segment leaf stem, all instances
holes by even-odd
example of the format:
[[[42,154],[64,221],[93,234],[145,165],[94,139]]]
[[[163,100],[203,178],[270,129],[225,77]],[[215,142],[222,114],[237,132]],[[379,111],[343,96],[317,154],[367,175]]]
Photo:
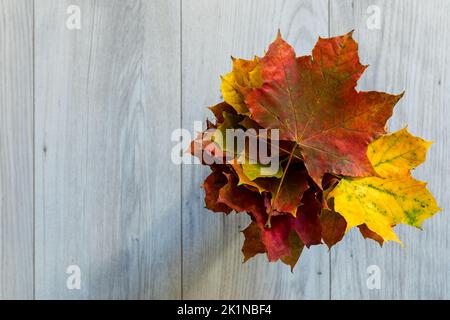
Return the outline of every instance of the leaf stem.
[[[277,199],[281,189],[282,183],[283,183],[288,169],[292,160],[294,153],[295,150],[297,146],[297,144],[294,144],[294,146],[290,152],[288,161],[284,170],[274,198],[273,197],[272,202],[268,216],[268,218],[265,225],[266,228],[271,228],[271,220],[273,209],[273,203],[275,203]]]

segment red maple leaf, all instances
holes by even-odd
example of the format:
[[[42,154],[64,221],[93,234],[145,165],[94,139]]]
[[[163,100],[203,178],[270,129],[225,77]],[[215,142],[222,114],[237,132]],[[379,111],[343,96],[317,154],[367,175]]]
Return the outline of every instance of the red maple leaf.
[[[375,91],[359,92],[355,90],[356,83],[366,67],[360,64],[357,51],[357,44],[352,38],[352,32],[345,35],[326,39],[319,39],[313,50],[312,56],[296,57],[293,48],[282,39],[280,34],[270,46],[268,52],[260,61],[261,74],[263,79],[263,85],[258,88],[241,88],[252,119],[264,128],[271,129],[280,129],[280,139],[293,141],[300,147],[308,173],[320,187],[323,175],[328,172],[348,176],[361,176],[376,175],[366,155],[368,145],[372,140],[385,133],[385,123],[392,114],[393,108],[402,95],[392,95]]]

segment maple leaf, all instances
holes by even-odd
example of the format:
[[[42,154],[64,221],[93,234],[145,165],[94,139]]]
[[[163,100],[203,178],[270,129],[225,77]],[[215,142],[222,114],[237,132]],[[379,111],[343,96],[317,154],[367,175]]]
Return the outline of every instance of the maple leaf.
[[[268,259],[270,261],[275,261],[280,260],[284,263],[289,265],[293,269],[299,258],[304,246],[297,232],[293,230],[292,223],[293,217],[288,215],[276,216],[272,217],[271,227],[266,229],[265,224],[268,215],[261,215],[262,212],[256,212],[254,216],[257,225],[261,231],[261,240],[266,247]]]
[[[202,186],[205,191],[205,203],[207,208],[215,212],[223,212],[227,214],[233,210],[225,204],[218,202],[219,194],[219,190],[227,184],[227,178],[222,172],[218,171],[213,171],[205,180]]]
[[[393,230],[392,226],[402,223],[413,226],[420,227],[423,221],[436,213],[439,209],[432,195],[426,188],[426,183],[419,181],[407,176],[399,178],[389,178],[385,179],[376,177],[372,177],[356,179],[342,179],[330,195],[335,198],[335,210],[345,217],[347,224],[347,230],[353,227],[365,223],[370,230],[378,234],[386,241],[392,240],[400,242]]]
[[[312,56],[296,57],[293,48],[282,39],[280,34],[271,46],[265,56],[259,60],[263,82],[262,87],[241,89],[244,94],[246,104],[251,114],[251,118],[264,128],[280,130],[280,139],[294,141],[299,146],[309,173],[319,186],[324,174],[328,172],[349,176],[372,176],[374,172],[366,154],[368,143],[385,132],[385,122],[392,114],[392,109],[402,95],[394,95],[378,92],[357,92],[354,86],[366,67],[359,63],[356,43],[349,32],[347,35],[325,39],[319,39],[313,50]]]
[[[375,170],[381,177],[399,177],[408,175],[410,170],[415,168],[425,161],[428,149],[432,143],[421,138],[412,136],[407,130],[407,128],[403,128],[397,132],[387,135],[381,137],[368,146],[368,155]]]
[[[322,229],[322,238],[325,243],[329,249],[343,238],[345,233],[347,224],[345,219],[339,214],[333,210],[323,209],[321,213],[320,218]]]
[[[294,229],[304,244],[308,247],[312,245],[320,244],[322,237],[322,229],[321,222],[319,217],[322,207],[320,201],[317,200],[315,193],[312,189],[310,189],[304,193],[302,199],[302,205],[298,206],[296,217],[292,224]]]
[[[236,59],[232,58],[233,62],[233,71],[222,77],[221,91],[225,101],[235,109],[238,114],[246,114],[249,112],[244,100],[241,87],[245,87],[249,88],[254,87],[258,87],[262,85],[262,82],[259,65],[258,67],[259,58],[257,57],[253,60]]]
[[[291,254],[289,255],[284,256],[280,258],[282,262],[290,266],[291,268],[291,272],[293,272],[293,270],[303,250],[304,246],[304,245],[297,234],[296,233],[291,231],[289,235],[288,240],[289,246],[291,250]]]
[[[248,261],[251,258],[258,254],[267,252],[266,247],[262,241],[261,230],[256,223],[252,221],[247,227],[247,228],[242,231],[245,237],[244,243],[242,248],[242,252],[244,256],[244,262]]]
[[[401,243],[392,228],[396,224],[403,223],[420,228],[423,221],[433,215],[440,210],[433,196],[426,188],[426,183],[416,180],[410,176],[410,170],[424,161],[429,142],[412,136],[404,129],[398,132],[385,136],[376,141],[369,147],[368,155],[379,177],[355,178],[343,178],[327,197],[334,198],[335,210],[341,214],[347,222],[347,229],[364,224],[371,231],[375,233],[385,241],[393,240]]]

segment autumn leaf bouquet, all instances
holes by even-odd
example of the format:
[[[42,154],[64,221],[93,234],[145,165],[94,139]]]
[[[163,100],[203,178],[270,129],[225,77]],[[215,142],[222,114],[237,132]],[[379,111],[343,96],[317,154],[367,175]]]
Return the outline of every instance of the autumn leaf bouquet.
[[[210,166],[212,171],[203,184],[206,208],[227,214],[233,211],[247,213],[252,221],[244,231],[245,239],[242,249],[245,261],[259,253],[265,253],[270,261],[280,260],[294,268],[304,247],[325,243],[330,248],[340,240],[350,228],[358,227],[364,238],[370,238],[382,244],[386,241],[400,242],[393,230],[394,226],[401,223],[419,228],[424,220],[440,210],[425,183],[412,178],[411,171],[424,161],[430,143],[409,133],[406,128],[393,133],[386,133],[386,121],[391,117],[394,107],[402,96],[373,91],[356,91],[356,84],[366,67],[359,62],[357,44],[352,37],[352,33],[327,39],[319,38],[310,56],[297,57],[293,49],[279,34],[263,57],[256,57],[252,60],[233,59],[232,71],[222,78],[221,89],[224,101],[210,108],[215,117],[215,121],[207,121],[207,129],[191,142],[190,152],[205,164]],[[239,145],[228,132],[240,132],[246,139]],[[252,138],[257,139],[256,156],[249,146]],[[263,161],[260,153],[263,149],[272,161]]]

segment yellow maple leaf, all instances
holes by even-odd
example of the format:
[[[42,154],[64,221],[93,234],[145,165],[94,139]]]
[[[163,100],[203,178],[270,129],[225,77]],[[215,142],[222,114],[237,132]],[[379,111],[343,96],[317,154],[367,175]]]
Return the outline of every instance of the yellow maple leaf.
[[[379,235],[386,241],[393,240],[401,243],[391,227],[401,223],[420,228],[423,221],[433,215],[440,210],[433,196],[426,188],[426,184],[411,177],[410,171],[424,161],[430,142],[408,134],[406,128],[392,134],[384,136],[370,144],[368,150],[368,157],[379,177],[353,178],[343,178],[327,198],[334,198],[334,209],[342,215],[347,221],[347,229],[364,224],[372,231]]]
[[[432,195],[426,188],[426,183],[416,180],[409,176],[397,178],[387,178],[371,177],[355,179],[347,178],[342,179],[334,190],[330,194],[334,199],[335,211],[339,212],[347,220],[347,231],[351,228],[365,223],[368,228],[379,235],[386,241],[392,240],[400,242],[393,230],[392,226],[402,223],[417,227],[420,227],[423,221],[436,213],[439,209]]]
[[[410,170],[415,168],[425,161],[428,148],[433,143],[411,135],[407,130],[407,128],[404,128],[392,134],[383,136],[373,142],[369,145],[367,154],[376,172],[382,177],[398,177],[408,175]]]
[[[233,57],[233,67],[232,71],[226,75],[221,77],[222,81],[221,86],[221,90],[224,100],[236,110],[240,114],[249,114],[249,111],[244,101],[244,98],[241,92],[242,88],[253,88],[260,87],[263,82],[259,65],[259,58],[255,56],[254,60],[234,59]]]

